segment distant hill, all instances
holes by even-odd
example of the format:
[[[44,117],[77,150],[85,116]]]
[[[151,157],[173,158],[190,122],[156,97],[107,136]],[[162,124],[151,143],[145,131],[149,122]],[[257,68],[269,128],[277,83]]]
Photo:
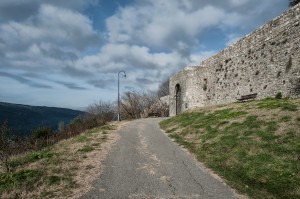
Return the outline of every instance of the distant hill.
[[[68,123],[78,116],[84,114],[84,112],[70,109],[41,106],[33,106],[0,102],[0,124],[7,120],[10,128],[21,133],[23,135],[30,135],[31,131],[36,129],[41,126],[46,126],[51,128],[54,130],[58,130],[58,123],[62,121],[66,124]]]

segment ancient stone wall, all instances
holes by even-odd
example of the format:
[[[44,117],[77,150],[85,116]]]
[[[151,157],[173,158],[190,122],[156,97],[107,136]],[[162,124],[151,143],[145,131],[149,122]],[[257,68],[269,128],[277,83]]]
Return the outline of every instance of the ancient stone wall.
[[[300,4],[274,19],[252,33],[223,50],[216,55],[202,62],[199,66],[186,68],[170,78],[170,116],[175,115],[186,110],[209,105],[222,104],[235,101],[243,95],[257,93],[257,98],[274,97],[277,93],[281,92],[284,97],[300,97]]]

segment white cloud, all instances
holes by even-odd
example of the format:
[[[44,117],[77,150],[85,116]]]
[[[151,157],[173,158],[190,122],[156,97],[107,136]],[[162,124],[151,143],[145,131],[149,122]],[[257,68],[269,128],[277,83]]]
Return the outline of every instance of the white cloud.
[[[88,42],[89,39],[93,39],[96,35],[96,33],[91,26],[91,22],[88,18],[81,14],[67,9],[62,8],[58,8],[50,5],[42,5],[39,10],[38,14],[29,19],[25,23],[11,22],[2,25],[0,34],[3,35],[6,41],[18,41],[22,43],[29,43],[38,42],[46,40],[55,43],[59,44],[70,45],[73,43],[79,47],[84,47],[83,41]]]
[[[203,60],[216,53],[221,48],[235,41],[244,34],[248,33],[282,11],[285,3],[281,0],[227,0],[221,1],[203,0],[199,1],[189,0],[134,0],[127,4],[122,2],[116,11],[107,18],[99,18],[97,13],[89,13],[86,6],[105,1],[91,0],[74,0],[70,1],[52,0],[29,0],[25,1],[19,0],[2,0],[0,4],[0,71],[16,70],[19,74],[30,73],[47,76],[52,75],[48,82],[55,82],[51,86],[56,89],[59,84],[61,89],[65,87],[76,89],[97,87],[97,89],[108,90],[115,89],[116,75],[119,70],[125,70],[128,74],[125,86],[145,89],[155,89],[160,82],[187,65],[198,65]],[[97,25],[92,20],[105,20],[106,26],[105,30],[96,29]],[[66,81],[62,81],[66,76],[70,77]],[[18,78],[11,74],[10,78]],[[269,10],[271,4],[273,9]],[[107,36],[102,38],[101,34]]]
[[[24,71],[26,67],[30,68],[34,67],[39,68],[42,70],[48,70],[54,67],[60,68],[70,62],[72,59],[76,59],[84,49],[101,42],[98,33],[93,29],[91,21],[85,16],[78,12],[66,9],[67,8],[60,8],[50,5],[41,5],[41,6],[36,15],[34,15],[29,19],[23,22],[19,22],[11,21],[0,25],[0,37],[3,41],[0,50],[4,52],[7,62],[9,62],[11,66],[24,68]]]
[[[191,11],[181,9],[180,4],[169,1],[165,1],[162,3],[156,3],[156,2],[121,8],[120,9],[117,14],[107,19],[107,25],[109,38],[110,42],[125,42],[132,44],[142,43],[150,47],[170,48],[174,47],[174,41],[180,41],[184,43],[191,43],[191,40],[204,29],[211,26],[216,25],[221,22],[225,15],[224,11],[219,8],[211,6],[199,7],[199,9]]]
[[[131,68],[138,70],[150,69],[153,70],[166,70],[174,68],[178,68],[183,63],[187,61],[175,52],[171,53],[162,53],[164,52],[156,53],[151,53],[149,48],[144,46],[138,46],[134,45],[132,46],[125,44],[106,44],[102,49],[100,53],[96,55],[86,56],[76,62],[74,66],[79,70],[87,70],[103,72],[109,73],[120,70],[120,69]]]

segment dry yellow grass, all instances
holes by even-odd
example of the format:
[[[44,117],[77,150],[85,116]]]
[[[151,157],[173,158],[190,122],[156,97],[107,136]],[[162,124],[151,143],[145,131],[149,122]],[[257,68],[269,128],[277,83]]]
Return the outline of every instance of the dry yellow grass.
[[[0,192],[0,198],[77,198],[87,192],[91,188],[91,184],[94,179],[101,174],[102,168],[102,162],[109,152],[114,143],[118,140],[119,136],[115,131],[125,125],[125,121],[120,123],[111,123],[106,128],[101,127],[87,131],[76,137],[66,140],[60,142],[47,149],[52,154],[51,157],[43,158],[31,163],[22,165],[16,168],[14,172],[25,170],[41,171],[42,174],[39,180],[30,188],[22,186],[18,186],[15,188]],[[25,157],[29,154],[25,154],[13,159],[17,160]],[[3,168],[0,167],[0,174],[4,173]]]

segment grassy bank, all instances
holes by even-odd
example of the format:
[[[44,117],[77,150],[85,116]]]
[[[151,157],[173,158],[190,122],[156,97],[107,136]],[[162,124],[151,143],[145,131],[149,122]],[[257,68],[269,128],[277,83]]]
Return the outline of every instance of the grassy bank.
[[[87,131],[77,136],[67,140],[64,140],[52,146],[39,151],[30,152],[21,156],[15,157],[10,160],[9,164],[13,171],[8,173],[6,173],[4,168],[0,166],[0,198],[74,198],[88,190],[89,183],[93,178],[99,174],[101,166],[100,161],[104,156],[109,146],[109,142],[110,142],[116,139],[111,132],[117,127],[113,125],[108,125],[96,128]]]
[[[194,153],[199,160],[214,171],[226,181],[228,185],[251,198],[300,198],[300,100],[278,99],[265,99],[261,100],[242,103],[237,103],[221,106],[209,107],[182,114],[161,122],[161,127],[173,138],[181,145],[187,148],[190,152]]]

